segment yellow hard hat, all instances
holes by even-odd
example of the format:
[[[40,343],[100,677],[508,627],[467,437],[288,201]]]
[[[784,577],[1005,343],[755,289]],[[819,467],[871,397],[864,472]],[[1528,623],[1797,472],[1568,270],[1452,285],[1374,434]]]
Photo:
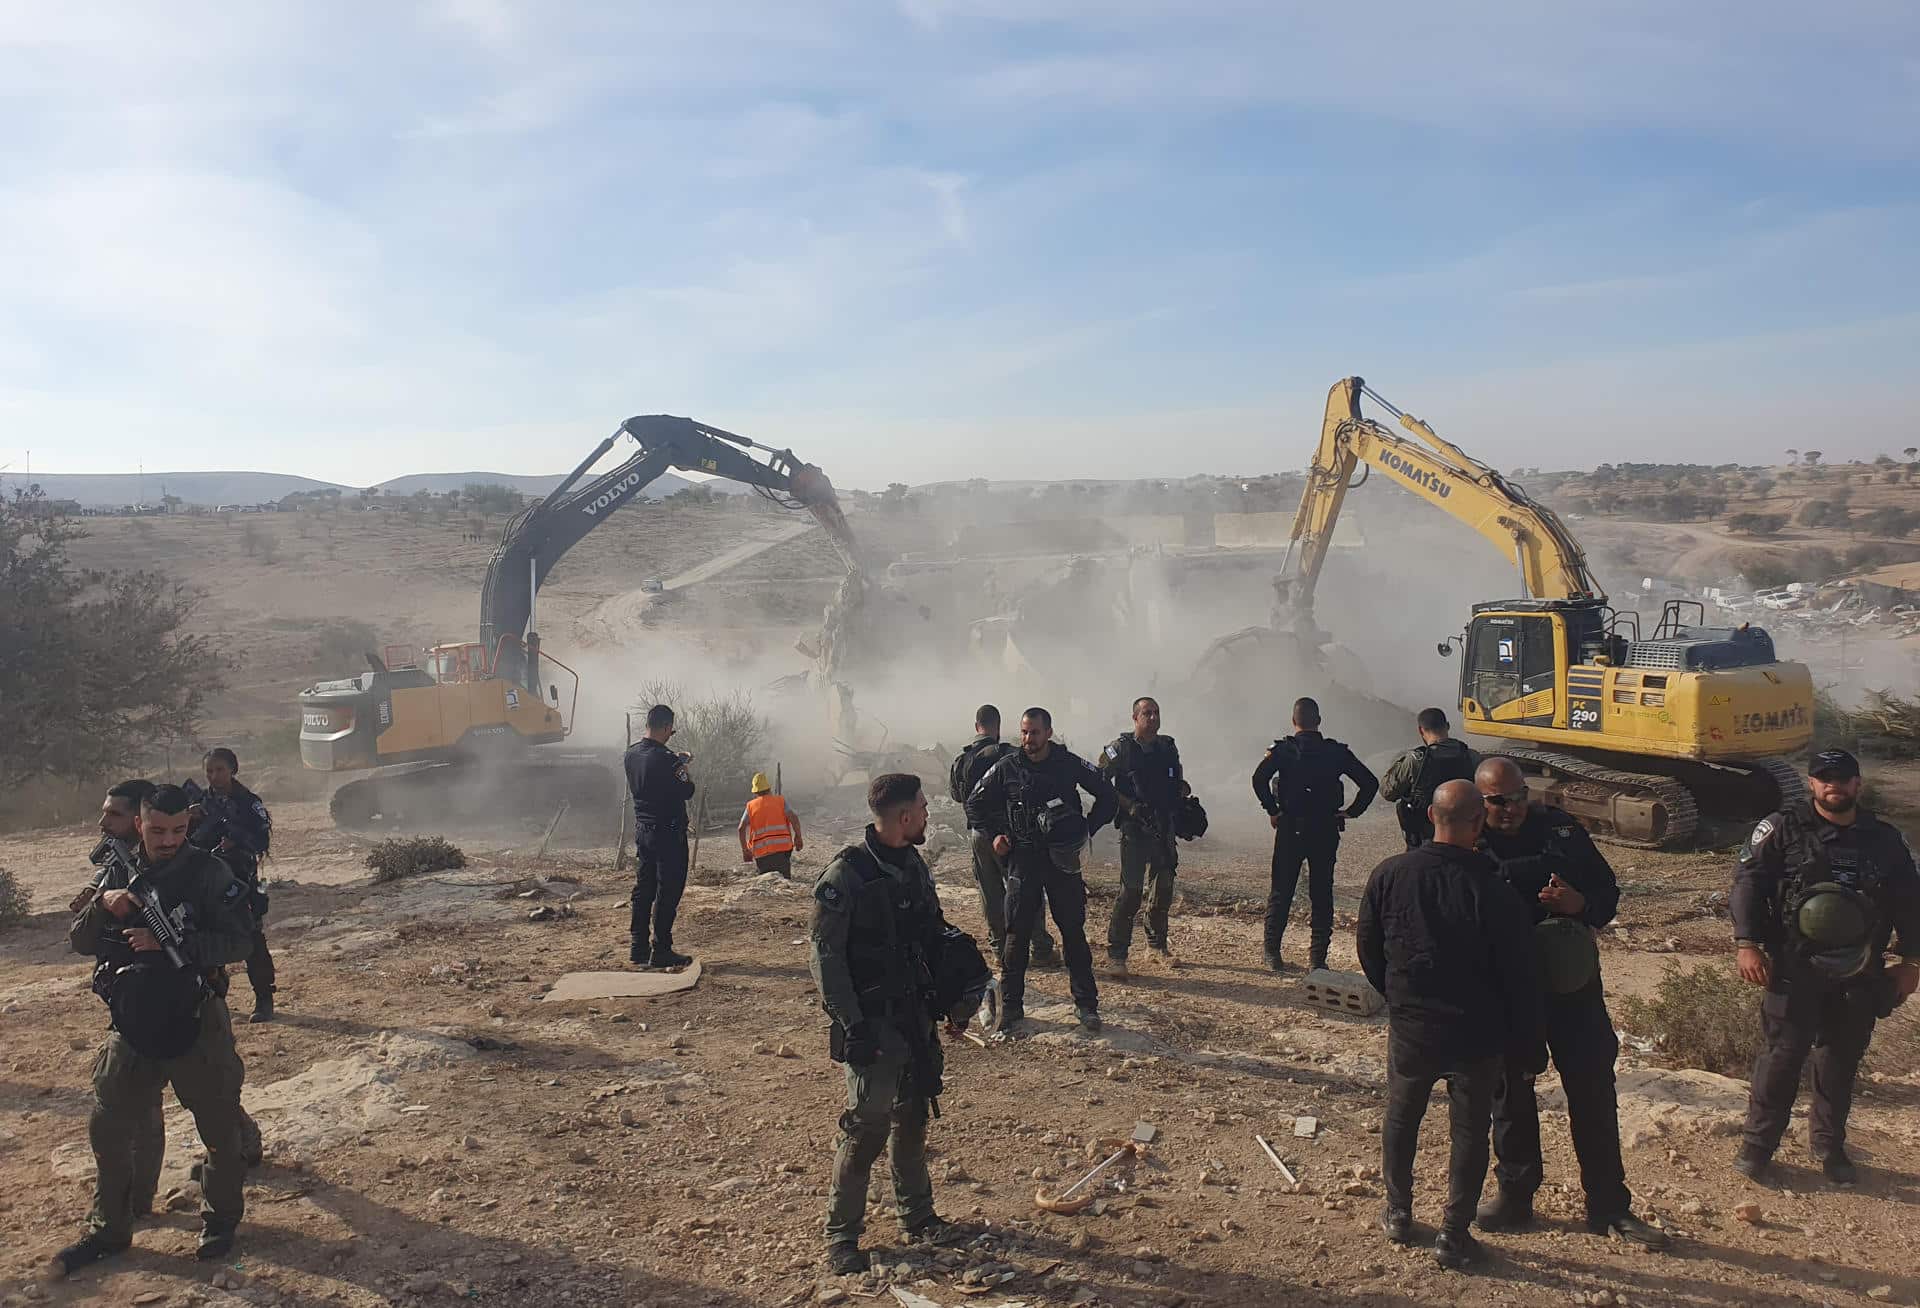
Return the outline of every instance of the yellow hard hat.
[[[773,788],[769,779],[764,773],[755,773],[751,781],[751,790],[755,795],[770,793]]]

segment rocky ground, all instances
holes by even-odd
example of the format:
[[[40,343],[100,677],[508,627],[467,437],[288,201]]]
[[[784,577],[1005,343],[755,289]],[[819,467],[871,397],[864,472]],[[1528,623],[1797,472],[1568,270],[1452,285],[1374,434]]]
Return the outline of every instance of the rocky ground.
[[[77,1234],[90,1192],[87,1072],[105,1023],[82,961],[64,951],[64,914],[89,840],[78,828],[0,839],[0,859],[35,891],[36,918],[0,936],[0,1297],[5,1303],[228,1304],[798,1305],[809,1303],[1149,1308],[1276,1303],[1725,1304],[1920,1302],[1908,1225],[1920,1207],[1920,1095],[1910,1014],[1883,1027],[1874,1077],[1856,1111],[1859,1188],[1829,1190],[1806,1159],[1802,1126],[1783,1150],[1780,1188],[1747,1184],[1728,1167],[1744,1084],[1660,1067],[1631,1039],[1621,1066],[1623,1129],[1640,1210],[1676,1233],[1674,1252],[1654,1256],[1585,1234],[1564,1118],[1547,1113],[1548,1173],[1540,1232],[1487,1240],[1494,1257],[1474,1278],[1439,1271],[1424,1250],[1389,1247],[1374,1231],[1385,1026],[1309,1007],[1300,980],[1259,968],[1258,840],[1225,836],[1188,851],[1173,966],[1103,986],[1104,1034],[1089,1038],[1071,1025],[1063,973],[1035,973],[1037,1035],[1011,1048],[952,1044],[933,1164],[943,1214],[978,1226],[972,1245],[928,1256],[898,1245],[882,1168],[870,1217],[875,1271],[835,1281],[819,1271],[821,1217],[842,1090],[805,969],[806,881],[857,822],[845,798],[815,811],[797,885],[740,874],[730,833],[706,844],[678,937],[704,964],[695,989],[652,999],[545,1003],[548,986],[566,971],[615,967],[624,956],[625,888],[608,852],[468,848],[471,867],[375,887],[359,864],[365,847],[328,829],[321,804],[280,806],[271,931],[284,979],[281,1022],[238,1030],[269,1161],[252,1176],[241,1248],[217,1269],[191,1261],[193,1125],[169,1099],[169,1210],[144,1225],[130,1254],[58,1286],[33,1281],[36,1262]],[[1715,956],[1727,936],[1712,893],[1725,884],[1724,856],[1620,858],[1628,904],[1602,948],[1613,990],[1645,990],[1675,955]],[[1034,1190],[1063,1187],[1141,1121],[1157,1132],[1146,1158],[1111,1171],[1092,1210],[1069,1218],[1035,1210]],[[947,812],[932,847],[949,916],[978,932],[978,913]],[[1444,1170],[1444,1105],[1436,1103],[1421,1158],[1418,1219],[1436,1218]],[[1358,823],[1341,879],[1348,894],[1392,841],[1389,815]],[[1103,923],[1116,870],[1096,857],[1094,918]],[[1268,1138],[1300,1182],[1291,1186],[1254,1143]],[[1345,922],[1335,952],[1352,964]]]

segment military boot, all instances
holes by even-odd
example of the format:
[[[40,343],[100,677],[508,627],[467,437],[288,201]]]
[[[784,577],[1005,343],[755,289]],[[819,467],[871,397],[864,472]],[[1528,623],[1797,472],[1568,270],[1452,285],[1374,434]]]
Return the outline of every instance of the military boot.
[[[249,1024],[267,1023],[275,1020],[274,990],[268,989],[256,992],[256,1005],[249,1019]]]
[[[54,1279],[63,1279],[96,1262],[123,1252],[130,1247],[130,1243],[111,1243],[99,1232],[90,1232],[75,1243],[59,1251],[52,1259],[49,1270]]]

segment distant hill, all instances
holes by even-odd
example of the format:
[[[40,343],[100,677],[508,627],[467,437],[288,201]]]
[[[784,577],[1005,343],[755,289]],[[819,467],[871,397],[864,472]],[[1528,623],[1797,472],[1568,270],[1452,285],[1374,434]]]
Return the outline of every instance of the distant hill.
[[[114,508],[135,504],[159,505],[166,494],[176,496],[185,504],[212,507],[227,504],[250,504],[274,502],[294,493],[336,488],[351,495],[359,489],[288,474],[234,471],[230,472],[162,472],[147,474],[34,474],[31,478],[50,500],[70,500],[89,508]],[[479,471],[472,472],[411,474],[379,485],[384,495],[407,496],[423,490],[438,494],[473,484],[503,484],[529,496],[544,495],[560,483],[564,474],[523,476]],[[653,481],[647,494],[662,498],[695,483],[669,473]],[[8,493],[28,480],[11,473],[0,476],[0,492]],[[715,489],[737,490],[731,483],[719,482]]]

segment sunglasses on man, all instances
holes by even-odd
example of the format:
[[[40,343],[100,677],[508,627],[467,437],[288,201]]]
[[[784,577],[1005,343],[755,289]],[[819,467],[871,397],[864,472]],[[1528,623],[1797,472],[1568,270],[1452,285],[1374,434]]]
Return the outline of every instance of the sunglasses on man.
[[[1482,793],[1481,797],[1486,805],[1501,808],[1524,803],[1528,797],[1528,792],[1524,790],[1517,792],[1510,792]]]

